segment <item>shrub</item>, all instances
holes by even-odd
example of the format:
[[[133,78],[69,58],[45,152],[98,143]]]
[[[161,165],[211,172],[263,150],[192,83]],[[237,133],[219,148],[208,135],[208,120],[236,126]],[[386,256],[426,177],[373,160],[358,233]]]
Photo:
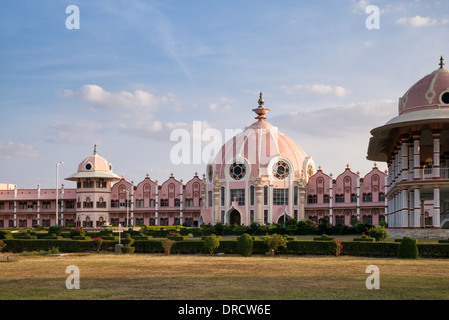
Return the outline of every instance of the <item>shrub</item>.
[[[104,242],[104,241],[101,237],[97,237],[97,238],[92,239],[94,243],[94,248],[98,254],[100,251],[100,249],[102,245]]]
[[[73,238],[76,236],[83,237],[86,235],[86,231],[83,229],[78,227],[76,228],[71,230],[70,233],[70,237]]]
[[[261,225],[257,222],[252,222],[249,227],[249,231],[253,236],[259,234],[261,230]]]
[[[398,254],[399,258],[408,259],[417,259],[418,257],[418,248],[416,239],[413,239],[408,237],[404,237],[401,242],[398,249]]]
[[[133,254],[135,250],[135,247],[129,247],[131,246],[127,247],[123,246],[122,248],[121,246],[121,252],[125,254]]]
[[[251,256],[254,242],[253,238],[249,235],[250,234],[245,233],[238,238],[238,242],[237,242],[240,253],[243,256]]]
[[[0,253],[6,245],[3,241],[0,240]]]
[[[62,231],[63,231],[63,227],[59,225],[55,226],[53,226],[49,227],[48,234],[49,235],[53,235],[60,236]]]
[[[367,231],[370,237],[374,238],[377,241],[381,241],[387,238],[389,234],[388,233],[385,228],[377,226],[376,226],[369,228]]]
[[[167,255],[169,255],[173,244],[174,243],[173,241],[169,239],[165,239],[163,242],[164,253]]]
[[[10,230],[0,230],[0,239],[14,239],[14,238]]]
[[[336,238],[332,237],[327,236],[329,235],[323,234],[319,237],[314,237],[314,239],[312,240],[317,241],[332,241]]]
[[[208,250],[211,255],[213,254],[214,250],[218,248],[219,246],[219,240],[214,233],[204,240],[204,247]]]
[[[354,238],[353,241],[369,242],[373,242],[376,240],[373,238],[369,237],[365,235],[364,235],[360,238]]]
[[[276,234],[272,234],[274,235],[267,235],[264,240],[264,242],[268,247],[268,248],[272,255],[273,255],[278,251],[286,248],[287,246],[287,240],[285,236]]]

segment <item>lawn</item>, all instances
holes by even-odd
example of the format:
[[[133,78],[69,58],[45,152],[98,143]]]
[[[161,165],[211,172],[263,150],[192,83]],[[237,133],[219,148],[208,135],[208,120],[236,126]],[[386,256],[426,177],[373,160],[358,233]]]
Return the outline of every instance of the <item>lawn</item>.
[[[21,255],[11,255],[7,263],[5,254],[0,255],[0,300],[55,300],[66,299],[71,300],[114,299],[131,300],[153,299],[164,300],[240,300],[245,299],[266,300],[331,299],[348,300],[374,300],[449,299],[449,259],[425,259],[411,260],[341,256],[337,257],[329,256],[262,256],[244,257],[227,255],[219,256],[197,255],[175,255],[149,254],[117,255],[110,253],[98,254],[65,254],[57,256]],[[69,275],[65,273],[66,266],[75,265],[80,269],[80,290],[68,290],[65,285],[66,279]],[[368,290],[364,284],[369,274],[365,273],[368,265],[376,265],[380,272],[380,289]]]

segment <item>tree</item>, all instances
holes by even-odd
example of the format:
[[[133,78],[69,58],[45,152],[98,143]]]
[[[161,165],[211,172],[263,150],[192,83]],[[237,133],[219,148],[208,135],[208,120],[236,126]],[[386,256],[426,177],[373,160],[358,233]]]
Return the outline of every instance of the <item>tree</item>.
[[[389,234],[388,233],[385,228],[380,227],[378,226],[374,226],[367,230],[369,236],[376,239],[376,241],[381,241],[387,238]]]
[[[212,234],[204,240],[204,247],[208,250],[209,250],[211,256],[213,254],[214,250],[218,248],[219,246],[219,240],[215,234]]]

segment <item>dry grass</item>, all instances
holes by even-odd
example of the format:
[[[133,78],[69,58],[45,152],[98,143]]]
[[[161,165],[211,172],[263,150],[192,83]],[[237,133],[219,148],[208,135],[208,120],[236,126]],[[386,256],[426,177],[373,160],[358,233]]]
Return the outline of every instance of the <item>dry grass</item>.
[[[117,255],[111,254],[87,254],[83,255],[42,256],[23,256],[15,255],[12,262],[0,262],[0,299],[54,300],[63,299],[149,299],[172,300],[185,299],[194,300],[217,299],[221,300],[232,299],[279,299],[283,300],[298,299],[449,299],[449,259],[430,259],[408,260],[352,257],[280,256],[271,257],[257,256],[247,258],[236,256],[174,255],[169,256],[152,254]],[[64,282],[68,276],[65,272],[68,265],[77,265],[80,270],[80,290],[67,290]],[[370,275],[365,273],[366,267],[373,264],[380,268],[380,290],[368,290],[365,286],[365,279]]]

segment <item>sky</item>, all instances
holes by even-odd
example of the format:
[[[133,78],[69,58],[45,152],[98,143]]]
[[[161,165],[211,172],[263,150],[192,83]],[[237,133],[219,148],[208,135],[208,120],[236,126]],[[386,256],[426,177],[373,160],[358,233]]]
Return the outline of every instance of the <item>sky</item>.
[[[186,0],[145,1],[141,0],[61,0],[55,1],[1,0],[0,8],[0,183],[18,184],[18,188],[54,188],[56,181],[56,164],[65,161],[59,168],[59,183],[74,189],[74,182],[63,180],[77,171],[78,163],[92,154],[95,143],[99,154],[111,162],[115,173],[136,184],[148,176],[163,183],[172,174],[186,183],[197,172],[202,177],[207,163],[192,160],[179,164],[174,163],[171,151],[180,142],[170,137],[178,128],[192,135],[187,142],[204,148],[211,142],[193,137],[193,126],[200,125],[202,130],[213,129],[220,132],[224,144],[227,130],[242,130],[255,121],[252,109],[258,106],[259,92],[263,92],[269,122],[294,139],[325,173],[337,176],[349,165],[352,171],[366,175],[375,165],[366,158],[371,129],[381,126],[397,114],[397,101],[416,81],[438,68],[440,55],[449,59],[449,1],[403,1],[331,0],[327,1],[271,0],[246,1]],[[379,162],[378,167],[384,171],[387,164]],[[377,13],[366,8],[371,5],[378,9]],[[68,7],[77,6],[79,15]]]

